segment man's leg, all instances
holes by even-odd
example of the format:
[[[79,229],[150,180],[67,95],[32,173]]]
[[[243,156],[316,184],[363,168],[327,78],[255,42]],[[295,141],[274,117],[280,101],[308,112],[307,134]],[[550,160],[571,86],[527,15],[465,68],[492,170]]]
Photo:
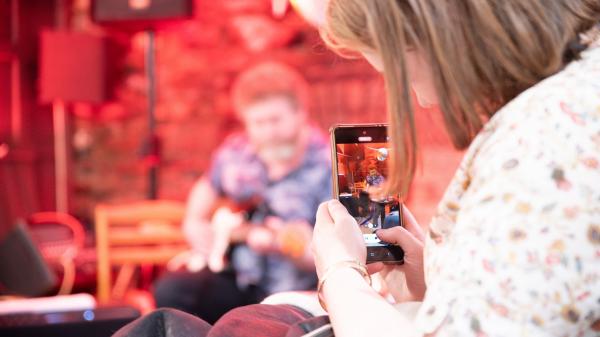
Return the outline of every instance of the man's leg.
[[[385,218],[385,203],[377,202],[373,202],[374,208],[373,222],[376,226],[376,228],[382,228]]]
[[[224,272],[216,274],[207,269],[205,269],[199,272],[194,273],[183,271],[168,273],[158,280],[154,286],[154,296],[156,301],[157,307],[169,307],[184,311],[197,316],[211,324],[215,322],[224,314],[230,310],[237,307],[248,304],[246,294],[238,289],[235,278],[234,272]]]

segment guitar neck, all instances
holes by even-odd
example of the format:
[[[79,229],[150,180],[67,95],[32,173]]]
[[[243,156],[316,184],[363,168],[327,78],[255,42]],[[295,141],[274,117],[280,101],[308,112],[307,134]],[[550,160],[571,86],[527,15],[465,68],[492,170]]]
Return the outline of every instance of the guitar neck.
[[[239,203],[232,200],[228,198],[220,198],[216,203],[213,210],[213,215],[219,208],[225,208],[234,213],[247,213],[254,209],[259,201],[257,200],[251,200],[247,202],[243,203]],[[241,244],[246,242],[247,238],[252,226],[248,223],[245,223],[240,226],[233,229],[229,234],[229,244]]]

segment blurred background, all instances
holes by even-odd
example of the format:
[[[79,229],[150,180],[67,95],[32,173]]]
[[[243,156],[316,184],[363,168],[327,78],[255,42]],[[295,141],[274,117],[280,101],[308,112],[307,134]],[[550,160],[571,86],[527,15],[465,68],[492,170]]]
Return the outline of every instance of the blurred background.
[[[318,6],[307,0],[196,0],[192,1],[108,0],[0,0],[0,241],[4,241],[20,220],[33,224],[32,215],[50,212],[51,217],[36,222],[56,222],[56,215],[65,214],[80,225],[74,232],[79,246],[74,258],[77,280],[72,288],[95,294],[100,250],[96,242],[99,205],[125,205],[151,199],[184,202],[195,181],[208,169],[214,150],[228,134],[240,128],[228,96],[233,81],[239,73],[261,61],[278,61],[296,68],[309,81],[311,98],[310,117],[324,133],[335,123],[385,122],[385,95],[381,77],[362,59],[343,59],[326,49],[316,27],[323,21]],[[422,150],[418,175],[407,201],[420,223],[426,226],[461,156],[449,143],[436,108],[418,108],[417,121]],[[149,272],[132,286],[142,289],[150,284],[156,273]],[[36,233],[43,246],[57,231],[44,229]],[[51,259],[52,250],[46,247],[41,254]],[[64,253],[54,255],[59,265]],[[64,272],[62,267],[57,267],[59,279]],[[145,275],[136,268],[132,275]]]

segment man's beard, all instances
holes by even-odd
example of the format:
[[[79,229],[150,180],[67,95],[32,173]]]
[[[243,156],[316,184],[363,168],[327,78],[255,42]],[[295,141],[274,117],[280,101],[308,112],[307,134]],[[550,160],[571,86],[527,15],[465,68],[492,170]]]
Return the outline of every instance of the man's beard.
[[[258,154],[260,158],[266,162],[284,162],[289,161],[296,155],[297,143],[286,143],[284,144],[273,145],[269,145],[261,146],[258,150]]]

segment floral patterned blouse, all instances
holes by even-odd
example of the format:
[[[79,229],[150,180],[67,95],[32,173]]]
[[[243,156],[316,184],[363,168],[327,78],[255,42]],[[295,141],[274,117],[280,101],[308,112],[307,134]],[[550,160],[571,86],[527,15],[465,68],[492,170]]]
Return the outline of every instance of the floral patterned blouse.
[[[600,336],[590,328],[593,322],[600,319],[600,41],[596,40],[582,55],[581,59],[570,64],[562,71],[524,92],[496,113],[471,145],[438,208],[425,243],[425,271],[428,291],[417,315],[417,324],[424,334],[433,333],[437,336]]]

